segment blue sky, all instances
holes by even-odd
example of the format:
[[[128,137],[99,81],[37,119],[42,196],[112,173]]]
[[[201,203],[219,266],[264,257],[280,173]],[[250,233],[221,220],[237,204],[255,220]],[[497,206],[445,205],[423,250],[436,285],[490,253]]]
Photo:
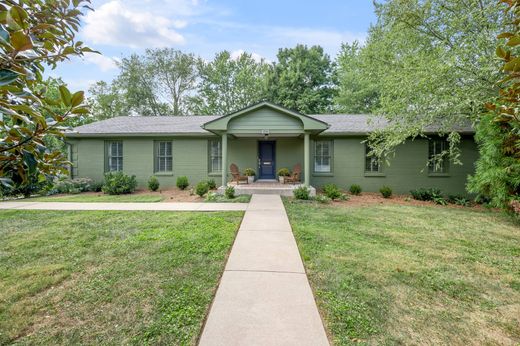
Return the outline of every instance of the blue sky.
[[[256,57],[274,61],[279,47],[292,47],[299,43],[310,45],[320,44],[333,59],[338,52],[342,42],[363,41],[371,23],[375,22],[372,0],[264,0],[260,1],[232,0],[93,0],[94,11],[86,14],[78,37],[92,48],[102,52],[102,56],[90,54],[84,58],[64,63],[48,74],[55,77],[60,76],[73,90],[80,89],[86,90],[90,84],[97,80],[111,81],[118,71],[114,61],[134,53],[141,53],[147,48],[171,47],[195,54],[209,60],[217,52],[225,49],[237,55],[244,51],[251,53]]]

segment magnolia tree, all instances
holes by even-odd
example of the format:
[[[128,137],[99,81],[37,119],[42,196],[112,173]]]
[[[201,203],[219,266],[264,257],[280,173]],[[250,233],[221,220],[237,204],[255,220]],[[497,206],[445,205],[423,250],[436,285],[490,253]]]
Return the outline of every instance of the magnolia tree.
[[[81,56],[86,52],[94,52],[80,41],[75,40],[83,11],[93,10],[89,7],[91,0],[58,0],[54,1],[38,0],[3,0],[0,4],[0,167],[0,179],[4,186],[13,184],[22,185],[34,181],[44,181],[46,177],[63,171],[66,166],[66,159],[60,151],[52,151],[45,145],[44,137],[50,135],[61,137],[68,119],[86,114],[88,110],[84,103],[84,95],[82,91],[73,93],[64,85],[59,86],[59,98],[48,98],[43,77],[45,67],[53,69],[61,62],[74,56]]]

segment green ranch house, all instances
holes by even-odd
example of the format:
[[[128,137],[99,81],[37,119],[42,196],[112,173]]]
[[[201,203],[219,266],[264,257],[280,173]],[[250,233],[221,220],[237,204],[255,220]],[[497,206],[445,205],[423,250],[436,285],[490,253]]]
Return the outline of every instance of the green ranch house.
[[[447,143],[427,129],[424,134],[431,137],[410,140],[398,147],[395,156],[387,164],[367,155],[369,150],[364,142],[369,132],[385,127],[385,119],[363,115],[305,115],[267,102],[263,102],[224,116],[117,117],[78,127],[67,134],[73,177],[87,177],[101,181],[105,172],[121,170],[128,174],[135,175],[141,187],[145,187],[150,175],[158,176],[162,188],[174,187],[178,176],[187,176],[192,185],[202,180],[213,179],[225,186],[232,180],[229,170],[230,164],[236,164],[242,174],[247,167],[256,170],[256,182],[252,184],[240,184],[237,188],[237,193],[259,193],[263,187],[278,188],[281,194],[290,194],[295,185],[281,184],[276,183],[278,168],[292,168],[298,163],[301,167],[301,183],[311,187],[320,187],[327,183],[334,183],[343,188],[356,184],[360,184],[364,191],[378,191],[383,184],[389,186],[397,193],[407,193],[412,189],[423,187],[436,187],[447,193],[464,194],[467,176],[472,173],[478,155],[472,128],[457,128],[462,137],[460,148],[462,165],[445,164],[426,167],[427,159],[444,149]]]

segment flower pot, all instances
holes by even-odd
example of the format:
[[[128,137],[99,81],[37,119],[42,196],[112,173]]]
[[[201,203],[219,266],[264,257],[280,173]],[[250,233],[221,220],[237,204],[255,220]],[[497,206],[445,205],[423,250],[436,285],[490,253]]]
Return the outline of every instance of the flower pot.
[[[285,178],[284,176],[279,176],[279,182],[282,184],[284,184]]]
[[[255,176],[248,176],[247,179],[248,179],[248,183],[251,184],[254,182],[255,178]]]

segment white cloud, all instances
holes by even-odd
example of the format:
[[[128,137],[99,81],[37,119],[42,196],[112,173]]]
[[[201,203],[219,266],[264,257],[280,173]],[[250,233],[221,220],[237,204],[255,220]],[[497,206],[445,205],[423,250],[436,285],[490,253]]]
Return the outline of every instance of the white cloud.
[[[84,57],[84,61],[90,64],[92,64],[96,65],[104,72],[117,68],[117,62],[121,60],[117,57],[108,57],[100,54],[90,53],[86,53]]]
[[[242,54],[246,53],[243,49],[239,49],[231,52],[230,55],[232,60],[238,60]],[[254,53],[250,53],[252,58],[257,62],[259,62],[263,60],[268,63],[270,63],[270,61],[264,58],[260,55],[256,53],[252,52]]]
[[[182,44],[185,42],[184,36],[175,30],[186,26],[188,22],[180,20],[176,20],[144,10],[135,10],[119,0],[112,0],[102,5],[93,12],[89,12],[85,17],[85,26],[83,32],[85,38],[95,44],[103,44],[115,46],[125,46],[133,48],[143,48],[172,46]]]

